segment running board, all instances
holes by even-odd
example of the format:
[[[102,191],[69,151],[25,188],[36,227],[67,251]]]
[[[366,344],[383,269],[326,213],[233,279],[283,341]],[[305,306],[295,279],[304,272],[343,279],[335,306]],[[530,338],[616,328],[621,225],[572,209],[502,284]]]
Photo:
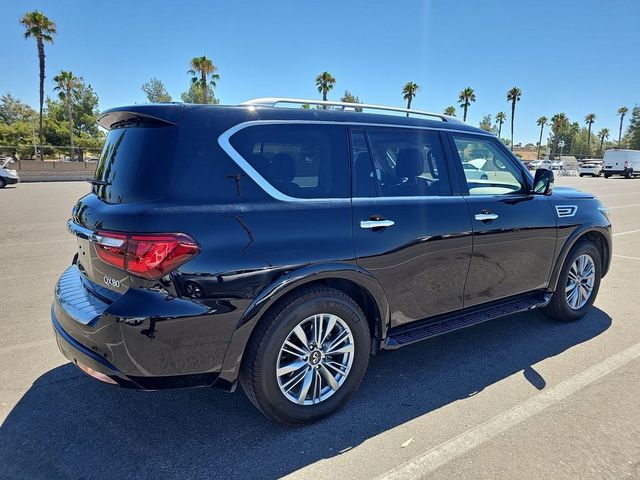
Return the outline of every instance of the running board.
[[[383,342],[382,349],[394,349],[409,344],[479,324],[491,320],[509,315],[542,307],[548,304],[551,299],[551,293],[538,293],[529,295],[521,296],[487,306],[479,307],[451,314],[446,314],[438,319],[425,320],[397,327],[391,329],[389,335]]]

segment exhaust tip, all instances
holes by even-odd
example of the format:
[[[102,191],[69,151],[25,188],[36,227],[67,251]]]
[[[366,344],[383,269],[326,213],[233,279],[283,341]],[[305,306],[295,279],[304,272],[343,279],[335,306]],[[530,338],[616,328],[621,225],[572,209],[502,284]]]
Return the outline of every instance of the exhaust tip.
[[[107,375],[97,371],[88,366],[83,364],[80,362],[76,361],[76,366],[84,372],[90,376],[102,382],[110,384],[117,385],[117,382],[111,378]]]

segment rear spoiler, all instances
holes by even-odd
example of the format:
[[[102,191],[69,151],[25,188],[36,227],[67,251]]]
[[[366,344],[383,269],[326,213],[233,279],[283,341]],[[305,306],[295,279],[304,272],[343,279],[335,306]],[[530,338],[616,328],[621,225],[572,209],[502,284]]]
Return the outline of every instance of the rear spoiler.
[[[184,104],[157,104],[155,105],[138,105],[134,106],[110,109],[105,111],[98,117],[97,123],[108,131],[118,124],[134,122],[133,123],[147,122],[171,125],[179,125],[184,107]]]

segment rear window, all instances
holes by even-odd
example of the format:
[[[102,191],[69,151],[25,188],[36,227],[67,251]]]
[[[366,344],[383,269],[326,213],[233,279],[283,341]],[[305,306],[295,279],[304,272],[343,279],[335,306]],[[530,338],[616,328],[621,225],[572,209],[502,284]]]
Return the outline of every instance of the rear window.
[[[331,125],[301,125],[281,124],[279,125],[260,125],[245,128],[232,136],[230,142],[233,147],[270,185],[287,196],[298,198],[343,198],[349,196],[349,171],[346,127]]]
[[[174,152],[178,127],[152,124],[137,124],[130,126],[116,128],[109,131],[94,176],[99,181],[107,183],[103,185],[94,185],[93,191],[99,198],[108,203],[126,203],[147,201],[159,199],[166,194],[171,173],[171,162]]]

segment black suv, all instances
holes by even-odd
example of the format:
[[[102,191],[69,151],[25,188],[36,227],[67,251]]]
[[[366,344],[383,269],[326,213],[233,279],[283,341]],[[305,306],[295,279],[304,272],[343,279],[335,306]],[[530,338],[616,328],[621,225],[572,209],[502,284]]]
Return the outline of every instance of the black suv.
[[[98,122],[109,131],[89,194],[76,203],[68,227],[77,238],[78,253],[57,284],[51,317],[61,352],[85,372],[104,382],[137,389],[212,386],[232,391],[239,380],[250,400],[266,415],[285,424],[299,424],[324,417],[349,400],[363,379],[370,355],[514,313],[541,307],[551,317],[571,322],[589,312],[611,260],[611,226],[601,203],[592,195],[565,188],[553,188],[553,172],[539,169],[534,178],[496,137],[448,116],[412,111],[412,116],[363,112],[359,109],[406,110],[372,106],[317,102],[310,108],[276,107],[276,103],[301,103],[297,100],[259,99],[238,106],[140,105],[113,109],[103,113]]]

